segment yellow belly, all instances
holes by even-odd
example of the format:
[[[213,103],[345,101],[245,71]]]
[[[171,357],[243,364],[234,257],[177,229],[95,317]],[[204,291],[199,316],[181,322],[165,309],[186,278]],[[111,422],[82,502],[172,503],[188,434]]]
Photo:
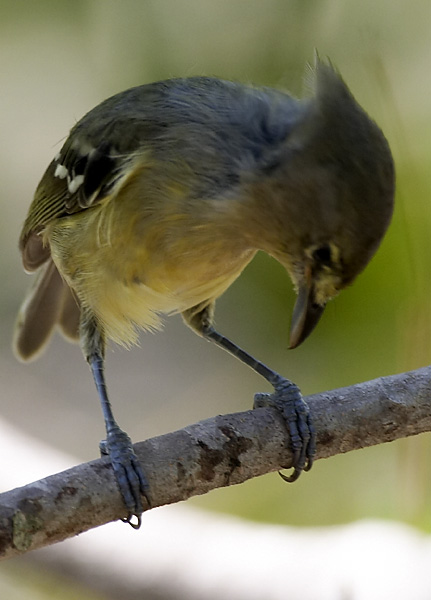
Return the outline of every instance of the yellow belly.
[[[53,258],[60,272],[82,303],[93,311],[108,338],[125,345],[136,342],[139,329],[158,329],[161,325],[160,315],[184,311],[202,302],[214,300],[223,293],[238,276],[254,255],[255,251],[241,246],[233,236],[223,236],[223,232],[209,224],[192,222],[185,216],[171,213],[143,216],[136,206],[128,211],[116,201],[106,203],[54,222],[46,232]]]

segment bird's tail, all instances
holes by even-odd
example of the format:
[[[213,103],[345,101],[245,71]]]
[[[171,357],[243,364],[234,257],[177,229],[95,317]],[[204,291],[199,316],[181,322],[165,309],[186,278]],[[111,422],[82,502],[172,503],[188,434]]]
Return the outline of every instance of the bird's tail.
[[[38,269],[35,282],[29,290],[19,312],[15,328],[13,343],[15,355],[22,361],[33,360],[40,355],[49,341],[55,326],[58,325],[65,337],[73,341],[79,340],[79,324],[80,312],[79,303],[68,286],[61,277],[53,261],[50,259]]]

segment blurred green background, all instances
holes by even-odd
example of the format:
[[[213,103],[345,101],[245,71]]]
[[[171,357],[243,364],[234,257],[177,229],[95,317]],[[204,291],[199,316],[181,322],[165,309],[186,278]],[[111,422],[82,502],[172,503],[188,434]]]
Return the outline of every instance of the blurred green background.
[[[287,351],[289,321],[294,298],[288,276],[276,262],[260,254],[218,303],[216,317],[218,329],[295,382],[308,394],[419,367],[430,363],[431,205],[428,198],[431,185],[431,80],[429,76],[431,5],[427,0],[362,0],[151,0],[31,0],[0,0],[0,179],[1,183],[0,266],[2,279],[0,373],[8,388],[1,401],[1,414],[27,432],[86,460],[96,457],[104,426],[90,374],[78,348],[56,336],[43,358],[27,366],[15,362],[10,347],[14,319],[30,278],[23,273],[17,247],[19,232],[38,180],[75,121],[103,99],[128,87],[170,77],[203,74],[284,88],[301,95],[306,61],[312,61],[314,48],[336,64],[357,100],[381,126],[390,142],[397,167],[397,203],[392,225],[376,257],[354,285],[329,305],[315,333],[296,351]],[[423,436],[318,462],[312,472],[290,487],[274,474],[192,500],[189,504],[271,522],[312,526],[346,522],[363,517],[399,519],[431,531],[431,498],[430,437]],[[109,351],[107,365],[108,384],[118,421],[136,441],[218,414],[249,409],[255,391],[266,391],[265,384],[245,367],[187,330],[178,316],[167,320],[164,333],[142,335],[140,349]]]

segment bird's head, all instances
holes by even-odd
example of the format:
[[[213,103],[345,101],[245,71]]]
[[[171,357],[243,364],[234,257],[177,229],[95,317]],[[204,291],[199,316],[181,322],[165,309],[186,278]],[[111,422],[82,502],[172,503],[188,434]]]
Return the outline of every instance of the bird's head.
[[[393,160],[387,141],[379,128],[360,107],[339,75],[332,67],[317,60],[314,72],[314,96],[304,102],[304,110],[299,121],[287,139],[277,166],[271,170],[274,215],[279,216],[269,252],[287,268],[298,294],[293,314],[290,335],[290,348],[297,347],[313,330],[324,310],[326,303],[352,282],[368,263],[377,249],[388,227],[393,211],[395,180]]]

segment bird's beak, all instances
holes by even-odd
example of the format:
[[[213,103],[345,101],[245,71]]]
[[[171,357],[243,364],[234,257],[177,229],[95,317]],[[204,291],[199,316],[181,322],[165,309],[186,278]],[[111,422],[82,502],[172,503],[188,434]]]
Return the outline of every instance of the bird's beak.
[[[319,305],[314,300],[314,290],[310,271],[305,282],[299,288],[298,296],[294,307],[290,331],[290,341],[289,348],[292,349],[298,346],[308,337],[315,327],[324,311],[325,305]]]

